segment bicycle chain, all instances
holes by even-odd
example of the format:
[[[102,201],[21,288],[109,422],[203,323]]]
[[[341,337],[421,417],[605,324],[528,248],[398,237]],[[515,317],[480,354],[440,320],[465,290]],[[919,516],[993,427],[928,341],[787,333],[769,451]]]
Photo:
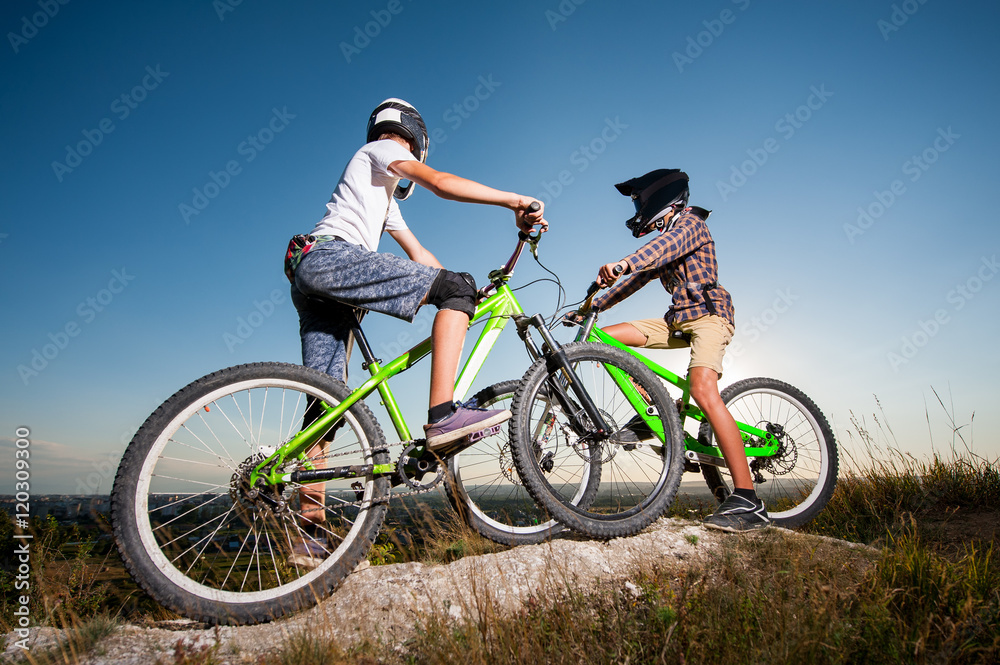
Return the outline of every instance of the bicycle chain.
[[[374,505],[384,503],[388,504],[391,499],[427,493],[437,489],[438,482],[431,486],[423,489],[411,489],[407,491],[391,492],[383,498],[368,501],[360,500],[351,502],[347,501],[341,501],[336,504],[339,506],[356,506],[360,509],[366,509]],[[424,443],[424,439],[418,439],[391,443],[372,449],[372,456],[381,453],[390,453],[393,447],[406,447],[415,446],[418,442]],[[363,451],[354,450],[337,453],[329,453],[309,458],[312,461],[330,459],[347,456],[356,455]],[[303,485],[289,483],[297,488]],[[444,459],[441,463],[445,464],[448,459]]]

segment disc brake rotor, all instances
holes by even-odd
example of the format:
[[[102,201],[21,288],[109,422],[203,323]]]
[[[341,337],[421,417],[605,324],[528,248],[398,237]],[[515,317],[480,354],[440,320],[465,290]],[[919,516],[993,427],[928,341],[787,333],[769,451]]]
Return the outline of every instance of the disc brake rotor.
[[[589,463],[599,458],[602,465],[614,458],[622,441],[619,440],[619,427],[609,414],[601,410],[601,415],[612,433],[610,437],[603,441],[597,441],[587,437],[577,438],[571,446],[578,456]],[[586,418],[586,426],[590,428],[590,421]]]
[[[781,425],[769,423],[764,423],[763,429],[767,430],[779,443],[778,449],[773,456],[760,459],[759,468],[775,475],[784,475],[794,470],[797,460],[797,447],[794,441]]]
[[[523,484],[518,473],[516,471],[513,461],[510,442],[505,442],[500,450],[498,457],[498,463],[502,474],[507,481],[516,486],[519,486]]]

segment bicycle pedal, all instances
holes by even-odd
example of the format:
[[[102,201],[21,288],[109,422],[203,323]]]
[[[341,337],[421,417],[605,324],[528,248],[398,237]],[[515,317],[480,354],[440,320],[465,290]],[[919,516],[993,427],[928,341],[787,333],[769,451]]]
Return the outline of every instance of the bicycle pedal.
[[[470,433],[467,438],[469,444],[473,444],[489,436],[497,434],[501,431],[502,424],[498,424],[476,432]]]

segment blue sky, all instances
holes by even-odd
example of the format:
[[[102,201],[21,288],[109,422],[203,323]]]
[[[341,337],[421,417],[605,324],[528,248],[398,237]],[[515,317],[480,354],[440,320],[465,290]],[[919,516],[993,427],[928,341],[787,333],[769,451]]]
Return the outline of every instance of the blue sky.
[[[737,332],[723,384],[748,376],[769,375],[800,386],[826,411],[843,446],[852,446],[850,414],[888,423],[900,448],[921,457],[952,442],[947,416],[931,390],[942,395],[979,455],[997,457],[996,387],[1000,241],[991,180],[998,152],[997,3],[718,0],[700,3],[574,1],[469,3],[393,0],[351,3],[241,1],[148,3],[7,1],[0,12],[1,31],[0,293],[6,323],[0,348],[0,454],[11,460],[16,428],[30,429],[33,492],[109,491],[116,460],[138,425],[169,395],[205,373],[247,361],[299,361],[298,325],[279,263],[289,236],[314,226],[347,160],[361,143],[368,112],[385,97],[402,97],[419,107],[436,137],[429,164],[504,189],[545,198],[551,228],[540,254],[576,301],[600,266],[638,247],[623,226],[632,206],[612,185],[655,168],[682,168],[691,176],[692,202],[711,209],[722,282],[735,296]],[[401,207],[414,232],[446,266],[483,277],[506,258],[515,238],[509,212],[442,201],[420,190]],[[605,323],[662,314],[666,295],[653,285],[604,316]],[[426,329],[429,311],[412,327],[382,317],[366,324],[373,344],[387,355],[401,336]],[[518,377],[527,365],[510,334],[479,383]],[[418,367],[398,385],[415,425],[426,407],[426,367]],[[526,310],[553,312],[556,290],[544,282],[519,292]],[[13,492],[12,464],[0,461],[0,494]],[[687,365],[683,352],[660,352],[659,360],[680,371]],[[524,284],[545,274],[526,261],[515,279]]]

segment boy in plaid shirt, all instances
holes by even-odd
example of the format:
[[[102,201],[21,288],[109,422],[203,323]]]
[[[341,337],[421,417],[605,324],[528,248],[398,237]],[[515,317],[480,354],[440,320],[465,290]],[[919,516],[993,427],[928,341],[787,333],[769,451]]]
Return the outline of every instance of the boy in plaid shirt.
[[[621,193],[634,199],[636,215],[625,223],[637,239],[656,229],[661,233],[634,253],[617,262],[605,264],[599,270],[598,285],[611,287],[592,302],[595,309],[606,310],[634,293],[656,277],[672,296],[672,303],[664,317],[620,323],[603,329],[624,345],[647,348],[669,348],[692,347],[688,376],[692,397],[708,418],[733,480],[734,491],[704,523],[708,527],[729,531],[743,531],[767,527],[770,523],[764,503],[756,495],[740,433],[718,390],[725,350],[734,333],[734,310],[730,294],[718,284],[718,270],[714,242],[705,221],[711,212],[697,207],[688,207],[688,176],[677,169],[659,169],[615,186]]]

